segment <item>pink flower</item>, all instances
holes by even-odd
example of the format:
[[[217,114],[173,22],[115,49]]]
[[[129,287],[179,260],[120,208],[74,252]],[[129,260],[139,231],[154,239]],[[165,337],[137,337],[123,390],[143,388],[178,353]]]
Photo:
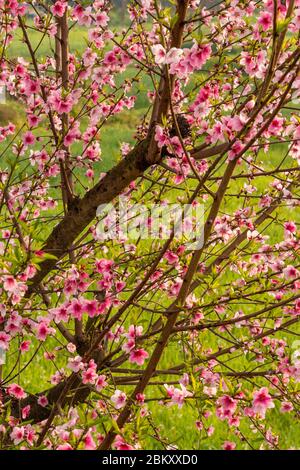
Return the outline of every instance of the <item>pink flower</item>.
[[[292,278],[292,279],[297,277],[299,272],[298,271],[296,268],[290,265],[287,266],[287,267],[283,269],[283,273],[285,278],[288,279]]]
[[[166,60],[166,52],[164,47],[160,44],[156,44],[151,47],[151,49],[153,53],[156,64],[161,65],[159,64],[164,64]]]
[[[97,271],[102,274],[106,274],[111,273],[111,269],[114,263],[114,261],[113,260],[103,259],[99,259],[98,261],[97,259],[95,263]]]
[[[293,21],[298,29],[300,28],[300,4],[298,4],[298,8],[295,9],[294,14],[295,12],[295,17]]]
[[[82,376],[82,383],[85,384],[89,383],[94,384],[97,378],[97,373],[96,373],[94,368],[93,367],[89,367],[86,371],[83,371]]]
[[[165,62],[167,64],[178,63],[183,53],[183,50],[174,47],[170,49],[166,55]]]
[[[135,347],[135,339],[131,338],[129,338],[128,341],[123,344],[122,349],[126,352],[128,353],[132,351]]]
[[[26,79],[24,90],[25,95],[29,97],[30,96],[34,94],[36,94],[40,91],[40,87],[38,81],[33,80],[29,79]]]
[[[209,133],[211,143],[215,143],[219,140],[221,141],[225,141],[224,134],[223,130],[224,131],[222,123],[218,121],[216,121],[213,127],[213,128],[208,130],[208,135]]]
[[[203,424],[200,420],[196,420],[195,423],[196,428],[199,432],[200,431],[203,429]]]
[[[13,429],[13,430],[10,435],[10,436],[13,441],[15,445],[17,445],[24,440],[25,430],[25,428],[23,427],[19,427],[15,426]]]
[[[91,48],[87,48],[83,54],[83,62],[85,67],[86,67],[90,66],[94,64],[97,57],[97,55]]]
[[[258,22],[261,26],[263,30],[263,31],[267,31],[273,23],[272,16],[269,12],[265,11],[264,13],[263,11],[258,19]]]
[[[236,400],[235,400],[231,397],[229,395],[225,395],[221,397],[220,397],[217,402],[220,407],[217,411],[217,415],[222,419],[228,419],[232,416],[236,409],[237,405]]]
[[[76,358],[70,358],[68,361],[68,368],[70,368],[73,372],[77,373],[78,372],[84,368],[84,363],[83,365],[82,358],[79,356],[74,357]]]
[[[40,120],[39,117],[36,116],[32,114],[33,115],[29,115],[28,118],[29,126],[31,127],[36,127]]]
[[[28,443],[31,447],[36,439],[36,434],[34,428],[29,424],[25,426],[25,434],[27,443]]]
[[[53,309],[51,309],[51,312],[54,316],[56,322],[59,323],[62,321],[67,322],[69,318],[69,313],[66,307],[67,306],[62,305],[61,306]]]
[[[143,326],[130,325],[128,331],[128,333],[124,335],[129,339],[134,339],[137,337],[141,336],[143,332]]]
[[[277,136],[283,128],[284,120],[285,119],[281,118],[275,117],[277,118],[274,118],[270,125],[268,129],[268,133],[269,131],[271,135]]]
[[[50,380],[52,384],[56,384],[55,385],[59,383],[65,378],[64,371],[63,369],[56,372],[52,375]]]
[[[73,299],[68,308],[68,313],[71,314],[72,317],[77,319],[80,320],[82,319],[82,316],[85,310],[85,306],[86,302],[79,299]]]
[[[259,235],[259,232],[256,230],[248,230],[247,233],[247,238],[248,240],[252,240],[256,239]]]
[[[24,419],[25,421],[28,417],[30,413],[31,406],[30,405],[26,405],[28,406],[23,407],[21,411],[23,421]]]
[[[94,176],[94,171],[92,169],[88,169],[86,172],[86,174],[87,178],[92,179]]]
[[[73,450],[72,446],[70,444],[66,443],[64,444],[62,444],[57,447],[56,450],[62,450],[64,451]]]
[[[284,228],[286,232],[291,234],[296,233],[297,229],[297,228],[296,224],[292,221],[291,221],[284,223]]]
[[[240,141],[236,141],[232,146],[229,152],[228,151],[228,156],[229,160],[233,160],[239,156],[239,155],[243,149],[243,146],[241,142]]]
[[[145,394],[141,393],[137,393],[136,395],[136,399],[137,403],[141,405],[144,404],[145,399],[145,397],[146,399]]]
[[[3,287],[5,291],[10,292],[16,292],[18,289],[18,284],[16,280],[11,276],[7,276],[4,281],[3,283]]]
[[[23,136],[23,142],[26,147],[34,144],[36,139],[35,140],[35,136],[31,133],[33,132],[27,131]]]
[[[185,387],[189,385],[189,375],[186,373],[184,373],[182,377],[179,381],[179,383],[185,386]]]
[[[109,22],[109,18],[106,12],[102,11],[104,12],[100,12],[95,15],[96,24],[99,26],[103,27],[107,26],[108,22]]]
[[[117,435],[114,442],[113,447],[117,450],[134,450],[134,448],[126,442],[122,436],[118,435]]]
[[[236,444],[233,442],[229,441],[225,441],[222,447],[223,447],[224,450],[234,450],[236,448]]]
[[[36,337],[41,341],[45,341],[48,335],[54,332],[55,330],[52,328],[48,327],[47,323],[44,322],[40,322],[36,328]]]
[[[64,15],[67,5],[67,3],[61,1],[57,1],[51,8],[51,11],[54,16],[61,17]]]
[[[178,257],[176,254],[171,251],[167,251],[164,256],[164,257],[168,262],[171,266],[172,265],[177,263],[179,258]]]
[[[122,281],[117,281],[115,284],[116,288],[116,292],[121,292],[124,288],[126,285],[126,283]]]
[[[169,386],[165,384],[164,386],[166,389],[168,395],[171,399],[171,404],[175,404],[180,408],[183,406],[185,398],[188,397],[192,396],[192,393],[188,391],[184,385],[180,384],[180,389],[173,386]]]
[[[108,383],[106,381],[106,376],[104,375],[99,375],[97,379],[96,380],[95,385],[96,389],[98,392],[100,391],[108,385]]]
[[[47,397],[44,395],[40,395],[42,396],[39,396],[38,400],[38,404],[43,407],[46,407],[48,404],[49,403]]]
[[[196,42],[188,54],[188,59],[192,68],[197,70],[201,69],[210,56],[212,51],[211,46],[210,44],[204,44],[198,45]]]
[[[7,387],[7,390],[8,394],[16,398],[17,399],[22,399],[26,397],[27,396],[25,392],[21,386],[17,384],[13,383]]]
[[[86,435],[85,435],[83,439],[84,445],[84,450],[96,450],[97,447],[93,438],[90,431],[88,431]]]
[[[184,152],[180,141],[178,137],[176,136],[175,136],[171,138],[170,141],[168,148],[170,149],[171,153],[181,158],[184,156]]]
[[[293,404],[290,402],[285,402],[287,401],[283,402],[282,402],[280,410],[283,413],[287,413],[293,410]]]
[[[135,363],[138,365],[143,365],[145,360],[146,359],[150,356],[149,355],[144,349],[135,349],[130,352],[129,360],[131,363]]]
[[[10,335],[6,334],[4,331],[0,331],[0,349],[8,350],[9,342],[11,338]]]
[[[155,139],[158,144],[158,147],[161,148],[168,143],[168,139],[164,131],[164,129],[160,126],[156,126],[155,131]]]
[[[69,352],[73,354],[74,352],[75,354],[76,348],[75,344],[71,343],[68,343],[66,347]]]
[[[264,387],[259,390],[253,393],[252,409],[254,413],[260,415],[263,419],[265,416],[265,414],[267,410],[275,407],[274,403],[271,396],[270,396],[268,392],[268,388]]]
[[[20,344],[20,348],[19,348],[22,353],[27,352],[29,350],[31,342],[29,340],[25,340],[27,341],[24,341]]]
[[[60,92],[58,91],[53,91],[50,95],[48,99],[48,102],[58,114],[69,113],[71,110],[74,104],[78,101],[79,97],[78,90],[76,90],[76,93],[74,92],[63,98],[62,97]]]
[[[120,409],[124,407],[126,403],[127,397],[125,393],[120,390],[117,389],[113,395],[112,394],[111,400],[113,403],[116,409]]]
[[[84,308],[85,312],[89,315],[88,316],[92,318],[98,315],[98,304],[96,300],[87,300],[89,301],[85,301]]]

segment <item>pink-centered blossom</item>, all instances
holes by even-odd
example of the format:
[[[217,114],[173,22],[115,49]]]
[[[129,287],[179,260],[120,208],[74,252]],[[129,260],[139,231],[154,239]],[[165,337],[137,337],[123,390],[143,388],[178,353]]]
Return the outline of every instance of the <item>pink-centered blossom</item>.
[[[52,12],[54,16],[61,17],[63,16],[67,7],[67,3],[64,1],[58,1],[54,3],[51,8],[51,12]]]
[[[3,331],[0,331],[0,349],[2,349],[7,350],[9,346],[9,342],[11,338],[11,336]]]
[[[166,59],[166,51],[164,47],[160,44],[156,44],[151,47],[155,62],[159,65],[164,64]]]
[[[272,25],[273,21],[272,14],[266,11],[261,13],[258,19],[258,23],[259,23],[263,30],[263,31],[267,31]]]
[[[259,390],[254,392],[253,394],[252,409],[254,413],[260,415],[262,419],[263,418],[264,418],[267,410],[275,407],[273,400],[268,391],[268,388],[264,387]]]
[[[23,427],[15,426],[10,434],[10,437],[15,445],[17,445],[21,443],[24,439],[25,433],[25,427]]]
[[[26,396],[26,394],[24,390],[20,385],[13,383],[14,384],[10,384],[7,388],[7,393],[15,398],[19,400],[25,398]]]
[[[117,389],[114,393],[111,398],[112,403],[113,403],[115,408],[118,409],[120,409],[124,407],[126,403],[127,397],[125,393],[120,390]]]
[[[139,349],[135,349],[131,351],[129,356],[129,360],[131,363],[135,363],[138,365],[143,365],[145,361],[149,356],[149,355],[144,349],[140,348]]]
[[[223,447],[224,450],[234,450],[236,448],[236,444],[234,442],[230,441],[225,441],[222,447]]]

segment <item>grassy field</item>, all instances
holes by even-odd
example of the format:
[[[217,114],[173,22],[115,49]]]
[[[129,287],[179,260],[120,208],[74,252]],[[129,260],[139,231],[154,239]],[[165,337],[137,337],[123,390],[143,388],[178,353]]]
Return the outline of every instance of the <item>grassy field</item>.
[[[213,425],[216,430],[212,437],[200,439],[200,435],[195,426],[195,422],[205,404],[204,399],[195,406],[191,403],[186,403],[182,409],[158,407],[154,404],[150,405],[155,422],[160,425],[161,435],[166,437],[175,445],[182,449],[219,449],[225,439],[235,440],[234,436],[228,434],[227,424],[222,423],[213,416],[207,420],[207,425]],[[134,111],[126,112],[113,119],[105,126],[101,132],[102,162],[99,164],[98,171],[107,171],[116,161],[119,157],[120,143],[125,142],[133,143],[133,134],[140,117],[146,109],[146,102],[144,98],[147,82],[144,82],[144,88],[138,96],[137,106]],[[50,338],[42,348],[31,366],[26,371],[24,386],[27,390],[33,392],[41,391],[41,385],[47,389],[49,374],[56,372],[53,364],[44,360],[43,353],[45,349],[51,350],[54,344]],[[281,438],[280,446],[284,448],[294,447],[300,449],[300,425],[291,426],[291,417],[280,413],[277,408],[268,412],[268,420],[274,432],[280,432]],[[4,124],[11,120],[21,127],[24,117],[23,109],[13,101],[9,101],[6,105],[0,105],[0,125]],[[265,169],[271,169],[283,158],[284,146],[273,146],[267,154],[261,154],[261,159],[269,159]],[[181,362],[182,356],[177,343],[173,343],[162,360],[161,367],[170,366]],[[85,30],[71,30],[71,51],[82,51],[87,34]],[[158,449],[162,446],[153,439],[151,429],[143,429],[141,441],[146,449]],[[20,41],[14,41],[10,47],[11,57],[23,56],[29,58],[26,46],[22,41],[20,35]],[[39,53],[41,57],[49,53],[53,45],[46,42],[39,45],[39,39],[32,33],[33,46],[39,48]],[[204,332],[201,336],[201,341],[214,349],[217,347],[216,339],[209,334]],[[257,185],[258,190],[264,188],[269,182],[269,178],[260,178]],[[275,231],[270,232],[271,242],[278,240],[279,234]],[[224,209],[230,211],[237,202],[232,199]],[[0,154],[4,151],[5,144],[0,143]],[[233,189],[237,192],[243,183],[237,184]],[[25,354],[23,361],[29,360],[30,354]],[[243,369],[243,359],[240,359],[239,369]],[[6,152],[5,157],[11,158],[10,152]],[[257,448],[261,441],[257,435]],[[58,362],[65,363],[64,356]],[[10,363],[15,359],[12,355]],[[76,147],[72,150],[77,151]]]

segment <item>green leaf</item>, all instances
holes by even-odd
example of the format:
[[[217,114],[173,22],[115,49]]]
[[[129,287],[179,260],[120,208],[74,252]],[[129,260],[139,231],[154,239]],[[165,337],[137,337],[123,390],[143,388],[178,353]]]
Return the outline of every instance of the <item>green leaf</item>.
[[[38,264],[44,261],[45,260],[50,259],[57,260],[58,258],[56,256],[46,252],[39,256],[34,256],[31,261],[36,264]]]
[[[120,429],[117,423],[113,418],[111,423],[113,428],[118,434],[122,434]]]
[[[167,127],[167,118],[164,114],[161,119],[163,127]]]
[[[172,29],[175,25],[178,19],[178,14],[176,14],[172,17],[171,17],[170,22],[170,26]]]
[[[277,33],[280,33],[285,30],[288,26],[292,19],[292,17],[289,17],[283,20],[278,21],[277,24],[276,29]]]

